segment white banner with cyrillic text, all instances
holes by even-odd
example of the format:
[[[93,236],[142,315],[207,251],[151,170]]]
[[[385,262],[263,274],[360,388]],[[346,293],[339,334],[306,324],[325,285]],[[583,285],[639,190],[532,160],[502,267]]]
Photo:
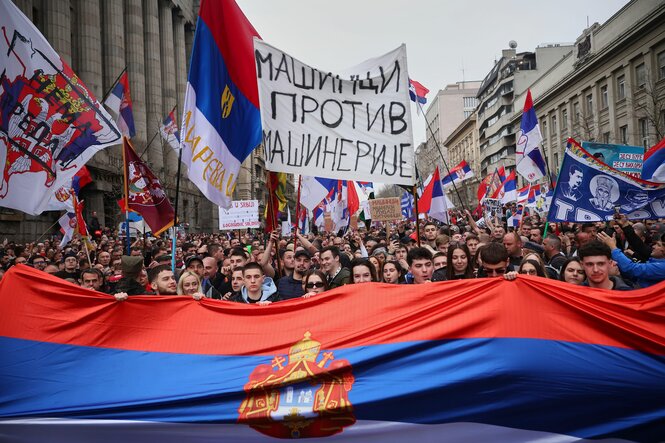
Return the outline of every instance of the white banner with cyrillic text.
[[[225,209],[219,206],[219,230],[230,230],[252,228],[260,228],[259,215],[259,204],[257,200],[241,200],[239,201],[232,201],[230,209]]]
[[[414,181],[414,150],[408,88],[408,72],[406,62],[406,49],[404,45],[380,57],[369,60],[344,74],[335,74],[308,66],[265,42],[255,39],[254,46],[267,168],[272,171],[349,180],[373,181],[391,184],[413,185]]]

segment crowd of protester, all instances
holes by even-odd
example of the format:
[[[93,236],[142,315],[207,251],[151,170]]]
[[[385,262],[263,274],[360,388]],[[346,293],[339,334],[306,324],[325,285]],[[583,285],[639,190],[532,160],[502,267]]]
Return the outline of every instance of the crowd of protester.
[[[411,220],[385,226],[377,224],[344,234],[313,233],[282,238],[275,232],[268,235],[260,231],[237,231],[212,234],[191,234],[178,237],[173,261],[170,239],[133,239],[127,255],[127,246],[117,234],[101,226],[93,243],[93,250],[87,250],[81,241],[74,240],[61,249],[56,238],[24,245],[5,240],[0,247],[0,275],[14,265],[24,264],[86,288],[114,295],[118,301],[140,294],[180,295],[262,305],[302,297],[307,298],[344,285],[379,281],[388,284],[421,284],[431,282],[489,277],[501,277],[511,280],[522,274],[580,285],[613,290],[629,290],[650,286],[665,280],[665,223],[658,221],[633,222],[618,214],[609,222],[551,224],[545,233],[545,224],[537,215],[524,219],[518,228],[508,229],[505,222],[484,223],[482,228],[469,213],[458,212],[449,225],[421,219],[419,231]]]

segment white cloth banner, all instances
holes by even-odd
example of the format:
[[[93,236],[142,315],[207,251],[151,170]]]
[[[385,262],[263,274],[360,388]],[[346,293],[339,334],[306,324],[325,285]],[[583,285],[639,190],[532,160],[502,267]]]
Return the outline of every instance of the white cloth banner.
[[[266,154],[266,168],[272,171],[348,180],[373,181],[389,184],[413,185],[414,181],[414,153],[405,44],[379,58],[369,60],[344,74],[334,74],[308,66],[276,48],[255,38],[254,42],[264,143]]]
[[[0,41],[0,70],[2,77],[0,84],[0,164],[2,168],[0,179],[0,206],[16,209],[35,216],[47,210],[73,209],[71,203],[67,204],[72,178],[95,153],[120,141],[120,133],[112,118],[103,108],[90,91],[55,51],[39,31],[11,1],[0,1],[0,27],[3,37]]]

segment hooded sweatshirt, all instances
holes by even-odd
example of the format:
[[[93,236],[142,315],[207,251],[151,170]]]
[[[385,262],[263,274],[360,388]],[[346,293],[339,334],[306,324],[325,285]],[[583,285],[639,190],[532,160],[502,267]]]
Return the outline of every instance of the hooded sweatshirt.
[[[261,298],[257,301],[267,301],[274,302],[279,300],[279,298],[276,285],[270,277],[264,277],[264,281],[262,287],[262,293]],[[235,297],[234,301],[244,303],[250,303],[248,300],[248,292],[247,288],[243,286],[240,292],[238,297]]]

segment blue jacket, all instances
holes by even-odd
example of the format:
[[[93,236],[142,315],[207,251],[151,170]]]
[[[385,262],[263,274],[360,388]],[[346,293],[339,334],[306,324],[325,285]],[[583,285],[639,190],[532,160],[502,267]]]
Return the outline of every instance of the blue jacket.
[[[620,271],[635,281],[641,287],[647,287],[661,282],[665,280],[665,259],[659,259],[651,258],[645,263],[635,263],[623,254],[621,250],[617,248],[612,250],[612,259],[617,262]]]

